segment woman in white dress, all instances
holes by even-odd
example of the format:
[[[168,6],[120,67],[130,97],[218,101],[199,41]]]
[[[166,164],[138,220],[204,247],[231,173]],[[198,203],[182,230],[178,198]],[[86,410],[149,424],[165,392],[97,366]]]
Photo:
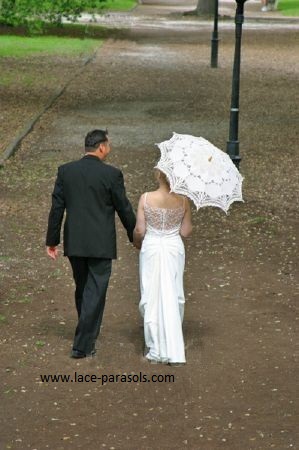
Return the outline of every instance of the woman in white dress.
[[[185,300],[183,286],[183,276],[185,260],[185,251],[181,236],[186,237],[192,233],[191,212],[190,205],[187,198],[170,192],[170,187],[165,174],[156,169],[156,177],[160,187],[155,191],[142,194],[138,206],[136,226],[134,232],[134,246],[140,249],[140,282],[141,298],[139,306],[140,312],[144,319],[144,333],[146,349],[145,357],[152,362],[159,362],[173,364],[182,364],[186,362],[182,326]]]

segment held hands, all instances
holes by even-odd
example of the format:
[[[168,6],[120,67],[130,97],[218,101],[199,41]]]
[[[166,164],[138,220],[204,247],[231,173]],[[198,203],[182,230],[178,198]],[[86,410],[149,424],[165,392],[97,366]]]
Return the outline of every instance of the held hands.
[[[136,242],[138,241],[133,241],[133,246],[138,250],[140,250],[142,245],[142,241]]]
[[[133,245],[136,249],[140,250],[141,249],[144,236],[145,235],[141,233],[135,228],[133,232]]]
[[[58,251],[57,247],[53,246],[47,246],[46,249],[48,255],[51,259],[56,260],[56,259],[58,256]]]

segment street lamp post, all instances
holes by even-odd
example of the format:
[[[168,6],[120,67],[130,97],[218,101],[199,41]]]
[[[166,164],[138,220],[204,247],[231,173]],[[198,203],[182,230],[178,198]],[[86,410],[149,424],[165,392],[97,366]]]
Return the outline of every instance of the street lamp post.
[[[218,66],[218,40],[219,42],[218,35],[218,0],[214,0],[214,27],[212,35],[211,44],[211,67],[213,68],[217,68]]]
[[[239,152],[238,130],[239,112],[239,99],[240,77],[241,48],[242,26],[244,19],[244,4],[246,0],[236,0],[237,4],[235,19],[235,48],[233,69],[232,82],[231,107],[230,114],[229,140],[227,143],[227,152],[238,169],[241,159]]]

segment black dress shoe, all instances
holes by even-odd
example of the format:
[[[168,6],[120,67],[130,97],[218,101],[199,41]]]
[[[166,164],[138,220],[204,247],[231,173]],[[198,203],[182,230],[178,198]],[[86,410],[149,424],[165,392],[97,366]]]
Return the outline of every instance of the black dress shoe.
[[[96,350],[94,349],[90,352],[92,353],[87,354],[78,350],[73,349],[70,356],[72,357],[70,358],[80,359],[88,357],[92,357],[95,356],[96,352]]]
[[[85,353],[84,353],[77,350],[72,350],[71,355],[70,354],[71,358],[79,359],[84,358],[87,356]]]

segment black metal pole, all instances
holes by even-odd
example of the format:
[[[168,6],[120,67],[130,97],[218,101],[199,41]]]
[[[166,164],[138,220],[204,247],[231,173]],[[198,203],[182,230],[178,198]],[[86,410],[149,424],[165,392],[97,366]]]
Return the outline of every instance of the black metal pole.
[[[231,107],[230,114],[229,140],[227,143],[227,152],[238,169],[241,159],[239,152],[238,130],[239,114],[239,99],[240,77],[241,49],[242,25],[244,21],[244,4],[246,0],[237,0],[237,5],[235,19],[235,48],[232,81]]]
[[[213,68],[217,68],[218,66],[218,40],[219,42],[218,35],[218,0],[214,0],[214,27],[212,35],[211,44],[211,67]]]

